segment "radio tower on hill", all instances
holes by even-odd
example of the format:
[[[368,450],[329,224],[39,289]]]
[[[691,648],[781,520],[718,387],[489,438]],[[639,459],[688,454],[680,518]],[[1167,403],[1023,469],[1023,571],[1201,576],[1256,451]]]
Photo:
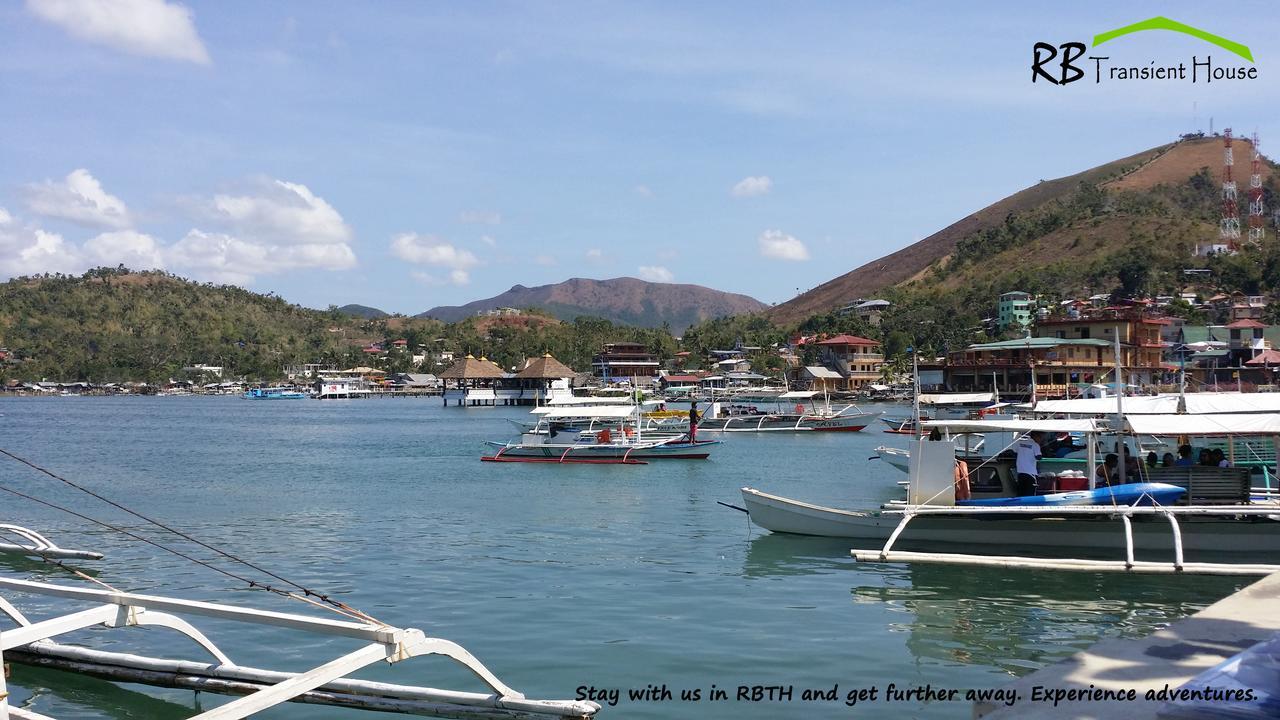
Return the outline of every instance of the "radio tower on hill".
[[[1261,160],[1258,136],[1256,130],[1252,137],[1252,143],[1253,147],[1249,195],[1249,214],[1248,219],[1249,231],[1248,236],[1251,244],[1261,244],[1265,234],[1263,215],[1263,192],[1261,174]]]
[[[1222,189],[1222,217],[1220,223],[1220,240],[1228,249],[1233,251],[1237,249],[1237,241],[1240,237],[1240,224],[1237,205],[1237,188],[1232,173],[1233,164],[1232,143],[1232,129],[1227,127],[1224,131],[1224,169]]]

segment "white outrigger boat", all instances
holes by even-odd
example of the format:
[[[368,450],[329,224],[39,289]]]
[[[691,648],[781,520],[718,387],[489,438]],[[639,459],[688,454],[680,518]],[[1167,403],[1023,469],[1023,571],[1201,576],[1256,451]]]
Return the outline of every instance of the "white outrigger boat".
[[[735,407],[746,409],[738,414],[729,414],[719,417],[706,417],[699,422],[699,430],[731,432],[762,432],[779,431],[786,432],[809,431],[860,431],[881,415],[881,411],[863,411],[852,403],[839,408],[833,407],[828,396],[816,391],[788,391],[769,398],[761,398],[761,404],[772,404],[779,409],[769,410],[745,404],[750,399],[742,397],[735,398]],[[794,407],[781,408],[793,403]],[[821,394],[822,402],[817,401]]]
[[[637,410],[634,406],[610,405],[606,406],[574,406],[545,408],[535,429],[521,433],[519,440],[505,443],[491,441],[486,444],[497,449],[495,454],[481,457],[484,462],[594,463],[599,464],[642,464],[653,459],[706,459],[719,440],[691,440],[686,431],[647,433],[636,423]],[[585,420],[588,428],[600,427],[599,431],[582,427]]]
[[[857,560],[887,562],[920,561],[1089,570],[1118,570],[1136,572],[1200,572],[1224,574],[1256,574],[1280,569],[1280,504],[1250,501],[1249,469],[1187,466],[1149,469],[1143,479],[1185,488],[1184,504],[1135,506],[1122,504],[1088,505],[1040,504],[994,506],[958,504],[955,498],[956,457],[951,434],[1006,431],[1076,432],[1085,434],[1090,448],[1096,448],[1095,438],[1103,433],[1119,438],[1102,419],[1064,420],[934,421],[925,424],[948,435],[941,442],[920,438],[913,441],[907,502],[864,511],[837,509],[794,500],[747,487],[741,490],[751,522],[774,532],[847,538],[883,543],[881,550],[853,550]],[[1280,414],[1196,416],[1180,415],[1126,417],[1124,431],[1129,434],[1210,436],[1239,435],[1280,436]],[[981,500],[1015,495],[1009,463],[990,461],[969,470],[973,498]],[[1081,554],[1120,553],[1124,559],[1061,559],[999,555],[1013,549],[1060,555],[1065,550]],[[1171,562],[1139,560],[1136,556],[1162,552]],[[1098,457],[1091,449],[1087,466],[1091,478]],[[979,555],[955,554],[957,549],[974,549]],[[894,546],[926,551],[901,553]],[[1225,555],[1231,562],[1210,562]]]
[[[325,595],[295,585],[299,592],[288,592],[261,582],[250,585],[341,611],[344,620],[159,596],[124,592],[95,579],[100,588],[0,577],[0,720],[54,720],[48,716],[11,704],[8,684],[10,664],[52,669],[113,682],[132,683],[228,695],[236,698],[206,711],[195,709],[191,720],[239,720],[288,702],[424,716],[481,719],[591,720],[601,707],[590,701],[532,699],[506,685],[486,666],[458,643],[426,635],[419,629],[389,626]],[[272,628],[308,634],[302,654],[318,665],[300,672],[265,669],[236,663],[212,639],[192,623],[212,619],[210,634],[232,622],[251,629],[266,642],[282,641]],[[461,691],[350,678],[351,673],[384,662],[392,665],[431,654],[452,661],[482,682],[486,691]],[[90,628],[116,629],[162,627],[181,635],[185,646],[168,658],[124,652],[126,642],[137,632],[113,632],[105,650],[82,643],[102,634],[80,635],[75,642],[63,642],[63,635]],[[66,567],[62,559],[101,560],[101,553],[61,548],[41,534],[20,526],[3,524],[0,531],[16,536],[20,542],[0,544],[0,553],[34,557]],[[44,619],[30,619],[14,601],[28,601],[33,595],[81,604],[48,616],[47,600],[36,607]],[[325,639],[355,647],[331,648]],[[342,653],[319,664],[325,652]],[[189,661],[192,649],[204,657]],[[237,561],[262,573],[260,567]]]

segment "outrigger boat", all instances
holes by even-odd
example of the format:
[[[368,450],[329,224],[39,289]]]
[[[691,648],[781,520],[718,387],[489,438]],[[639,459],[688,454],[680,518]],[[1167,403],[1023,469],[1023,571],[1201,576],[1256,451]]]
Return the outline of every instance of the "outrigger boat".
[[[498,449],[494,455],[482,456],[482,462],[504,462],[586,463],[607,464],[642,464],[653,459],[706,459],[719,440],[691,440],[687,432],[646,433],[636,425],[636,409],[631,406],[550,407],[546,409],[534,430],[522,433],[518,441],[503,443],[490,441],[486,444]],[[609,423],[597,431],[585,430],[573,424],[585,420]]]
[[[269,400],[305,399],[309,396],[305,393],[281,387],[269,387],[267,388],[251,388],[242,395],[246,399]]]
[[[907,501],[864,511],[831,508],[782,497],[748,487],[741,490],[750,521],[773,532],[858,539],[884,543],[880,550],[853,550],[857,560],[882,562],[923,561],[1066,569],[1253,574],[1280,570],[1280,504],[1251,500],[1249,468],[1182,466],[1145,469],[1143,480],[1184,489],[1175,505],[1147,491],[1132,496],[1146,505],[1127,504],[1118,497],[1098,492],[1091,500],[1097,504],[1072,506],[1029,498],[1023,502],[959,504],[955,499],[956,461],[953,434],[1008,431],[1084,433],[1092,449],[1099,434],[1120,440],[1103,419],[1056,420],[934,421],[924,424],[945,434],[941,442],[920,438],[913,441]],[[1125,435],[1280,436],[1280,414],[1259,415],[1167,416],[1134,416],[1123,419]],[[1012,463],[997,459],[970,468],[968,479],[975,500],[1016,496]],[[999,555],[1012,549],[1054,554],[1069,550],[1086,554],[1123,553],[1123,560],[1061,559]],[[1172,553],[1172,563],[1137,560],[1136,554]],[[1187,561],[1188,552],[1198,558],[1229,556],[1231,562]],[[956,548],[974,548],[979,555],[955,555]],[[1091,471],[1098,463],[1093,449],[1086,467]],[[902,553],[895,546],[927,551]],[[1088,491],[1099,490],[1090,478]]]
[[[759,409],[748,405],[746,412],[718,417],[706,417],[699,422],[699,429],[728,432],[860,431],[881,415],[881,411],[864,411],[852,404],[836,409],[831,405],[829,397],[816,391],[788,391],[771,398],[763,399],[761,403],[773,403],[777,406],[794,404],[793,408],[771,411]],[[738,396],[734,403],[742,407],[746,399]],[[819,395],[823,396],[822,403],[817,400]]]
[[[501,720],[591,720],[601,705],[584,700],[545,700],[529,698],[504,683],[495,673],[461,645],[414,629],[388,625],[324,593],[314,591],[146,517],[148,523],[179,534],[238,564],[236,571],[255,575],[255,580],[202,562],[207,568],[257,588],[336,611],[344,620],[248,607],[125,592],[62,563],[65,559],[101,560],[101,553],[61,548],[37,532],[16,525],[0,524],[0,531],[17,536],[20,542],[0,544],[0,553],[23,555],[54,563],[98,584],[101,588],[0,577],[0,720],[54,720],[12,702],[8,682],[12,663],[110,681],[228,695],[235,698],[204,711],[198,702],[191,720],[241,720],[288,702],[422,716]],[[463,691],[365,680],[348,676],[369,666],[400,663],[422,656],[437,656],[470,673],[484,685],[481,691]],[[288,671],[255,667],[235,662],[210,636],[232,624],[278,653],[291,632],[308,634],[295,654],[311,661]],[[127,652],[126,642],[138,632],[115,632],[96,648],[90,644],[107,630],[150,626],[168,629],[186,644],[158,657]],[[57,611],[50,617],[48,601],[31,603],[32,595],[58,599]],[[18,605],[30,602],[42,617],[29,617]],[[146,540],[157,548],[193,559],[157,541]],[[113,527],[76,511],[66,510],[93,523]],[[194,624],[206,619],[214,621],[203,631]],[[113,529],[139,539],[132,530]],[[200,657],[186,660],[195,649]],[[97,633],[77,633],[94,627]]]

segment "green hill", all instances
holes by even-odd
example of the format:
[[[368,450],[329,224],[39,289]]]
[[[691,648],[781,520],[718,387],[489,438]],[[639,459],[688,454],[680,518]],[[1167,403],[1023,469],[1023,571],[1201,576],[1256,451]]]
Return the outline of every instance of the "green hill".
[[[472,317],[450,325],[428,318],[357,318],[336,307],[323,311],[293,305],[276,296],[259,294],[238,287],[197,283],[162,272],[134,272],[121,268],[99,268],[77,277],[55,275],[14,279],[0,285],[0,345],[11,357],[0,361],[0,379],[117,381],[138,380],[154,382],[182,376],[182,368],[198,364],[223,366],[227,377],[269,380],[282,376],[284,366],[318,362],[341,368],[368,364],[389,371],[439,371],[444,353],[484,355],[509,368],[548,351],[575,369],[589,370],[592,355],[607,341],[639,341],[667,355],[675,351],[674,339],[664,330],[618,326],[607,320],[583,316],[564,322],[535,312],[513,317]],[[392,348],[392,340],[405,340],[403,349]],[[413,357],[426,358],[423,364],[413,364]]]
[[[174,376],[185,366],[201,363],[223,366],[251,376],[272,377],[279,375],[282,365],[315,357],[335,359],[344,353],[344,336],[327,329],[348,319],[338,313],[306,309],[270,295],[261,295],[236,287],[194,283],[162,272],[139,273],[102,268],[79,277],[53,276],[15,279],[0,285],[0,342],[23,361],[5,368],[5,375],[26,379],[159,380]]]
[[[1172,294],[1184,289],[1242,291],[1254,295],[1280,286],[1280,247],[1269,219],[1280,195],[1270,161],[1263,160],[1262,169],[1268,240],[1233,256],[1195,257],[1195,245],[1217,239],[1221,205],[1222,138],[1197,138],[1158,147],[1064,178],[1041,182],[973,214],[915,244],[853,270],[766,312],[777,327],[822,330],[852,323],[834,311],[857,298],[880,297],[895,303],[883,318],[882,335],[901,334],[895,347],[916,338],[934,347],[954,347],[973,338],[982,318],[993,313],[999,293],[1018,289],[1049,299],[1113,292],[1126,296]],[[1236,140],[1234,151],[1240,213],[1246,215],[1251,144]],[[1187,275],[1186,269],[1207,270],[1205,274]]]
[[[337,308],[339,312],[354,317],[366,319],[381,319],[390,317],[390,314],[377,308],[356,304],[348,304]]]

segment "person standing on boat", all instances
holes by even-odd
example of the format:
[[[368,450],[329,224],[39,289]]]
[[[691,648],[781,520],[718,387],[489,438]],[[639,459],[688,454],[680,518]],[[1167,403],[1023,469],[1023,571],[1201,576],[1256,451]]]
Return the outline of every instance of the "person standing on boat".
[[[1042,455],[1039,432],[1033,432],[1028,435],[1024,435],[1015,443],[1014,448],[1016,454],[1017,492],[1019,496],[1030,496],[1036,494],[1036,484],[1039,473],[1038,462]]]
[[[695,400],[691,405],[688,416],[689,424],[689,440],[691,444],[695,444],[697,427],[701,416],[697,409],[697,403]]]

